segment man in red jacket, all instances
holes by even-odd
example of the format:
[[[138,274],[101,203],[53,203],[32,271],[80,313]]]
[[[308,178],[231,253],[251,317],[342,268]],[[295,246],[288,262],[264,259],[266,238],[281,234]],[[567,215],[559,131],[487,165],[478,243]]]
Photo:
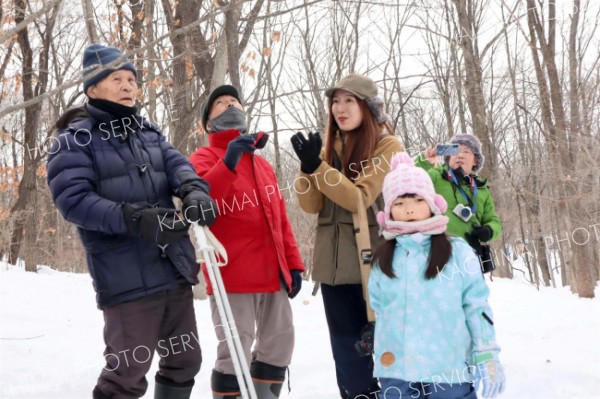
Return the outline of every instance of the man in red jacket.
[[[295,297],[301,288],[304,266],[286,212],[284,199],[279,193],[274,170],[264,158],[253,153],[264,146],[269,138],[263,133],[247,134],[246,117],[238,92],[233,86],[224,85],[215,89],[204,104],[202,118],[203,128],[208,132],[209,146],[199,149],[189,158],[197,173],[210,184],[210,194],[216,203],[220,215],[211,230],[227,250],[229,262],[221,271],[237,328],[247,359],[251,359],[250,370],[258,397],[262,399],[278,399],[285,377],[285,372],[290,362],[294,345],[294,329],[289,298]],[[239,388],[210,285],[208,286],[213,321],[219,341],[216,363],[212,373],[211,386],[215,399],[240,397]],[[256,338],[256,343],[251,354],[251,347]]]

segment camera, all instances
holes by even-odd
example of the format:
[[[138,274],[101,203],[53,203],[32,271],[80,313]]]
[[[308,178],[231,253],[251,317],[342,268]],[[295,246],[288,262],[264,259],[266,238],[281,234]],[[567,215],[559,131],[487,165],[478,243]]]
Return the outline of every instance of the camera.
[[[440,144],[436,146],[436,155],[439,156],[454,156],[459,155],[460,151],[459,144]]]
[[[257,149],[261,149],[265,147],[267,143],[269,138],[268,134],[261,131],[258,131],[260,132],[249,134],[249,135],[255,139],[253,146]]]
[[[355,343],[355,349],[361,357],[373,356],[374,352],[374,338],[375,322],[370,322],[363,327],[360,333],[360,340]]]
[[[473,215],[471,209],[468,207],[464,205],[459,203],[453,210],[452,212],[456,215],[467,224]]]

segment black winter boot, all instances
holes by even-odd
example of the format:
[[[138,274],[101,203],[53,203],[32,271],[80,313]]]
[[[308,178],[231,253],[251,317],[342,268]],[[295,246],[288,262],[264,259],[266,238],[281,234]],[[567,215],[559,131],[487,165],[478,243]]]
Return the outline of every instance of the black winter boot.
[[[368,391],[352,395],[343,391],[340,387],[340,395],[342,399],[354,399],[360,397],[360,398],[379,399],[383,398],[380,386],[379,385],[378,381],[375,377],[372,382]],[[467,399],[469,398],[464,398]]]
[[[110,397],[106,395],[96,386],[93,391],[93,399],[110,399]]]
[[[275,399],[279,398],[283,384],[285,380],[285,374],[287,367],[280,367],[257,361],[252,361],[250,370],[253,382],[258,398],[263,399]]]
[[[156,373],[155,380],[155,384],[154,399],[189,399],[191,395],[192,389],[194,384],[194,380],[182,383],[178,383],[170,379],[160,375]]]
[[[240,390],[236,376],[227,374],[221,373],[213,369],[211,377],[211,386],[213,397],[213,399],[242,399]]]

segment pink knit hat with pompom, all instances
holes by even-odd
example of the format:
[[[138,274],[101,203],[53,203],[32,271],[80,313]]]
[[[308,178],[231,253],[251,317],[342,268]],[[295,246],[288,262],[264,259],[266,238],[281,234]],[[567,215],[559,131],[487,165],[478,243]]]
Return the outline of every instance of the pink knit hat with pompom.
[[[389,218],[391,206],[394,200],[403,195],[408,194],[414,194],[419,195],[425,199],[434,215],[443,215],[447,209],[447,203],[443,197],[436,193],[431,179],[427,172],[423,169],[415,166],[411,157],[405,151],[397,154],[392,158],[391,165],[391,170],[385,178],[382,191],[385,205],[384,212],[384,217]]]

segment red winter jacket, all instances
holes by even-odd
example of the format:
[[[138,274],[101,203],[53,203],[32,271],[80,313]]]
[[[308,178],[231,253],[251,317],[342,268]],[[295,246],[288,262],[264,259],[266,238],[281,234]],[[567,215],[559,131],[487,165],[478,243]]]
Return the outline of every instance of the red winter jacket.
[[[219,215],[211,230],[227,251],[228,264],[220,268],[227,293],[242,293],[275,292],[280,291],[282,275],[289,291],[291,287],[290,270],[305,270],[286,212],[284,199],[280,194],[275,174],[270,164],[259,155],[244,153],[234,172],[230,171],[223,161],[228,143],[241,135],[236,129],[209,134],[209,146],[200,148],[189,158],[197,173],[210,184],[210,194],[217,204]],[[213,294],[204,265],[203,270],[207,282],[208,294]]]

